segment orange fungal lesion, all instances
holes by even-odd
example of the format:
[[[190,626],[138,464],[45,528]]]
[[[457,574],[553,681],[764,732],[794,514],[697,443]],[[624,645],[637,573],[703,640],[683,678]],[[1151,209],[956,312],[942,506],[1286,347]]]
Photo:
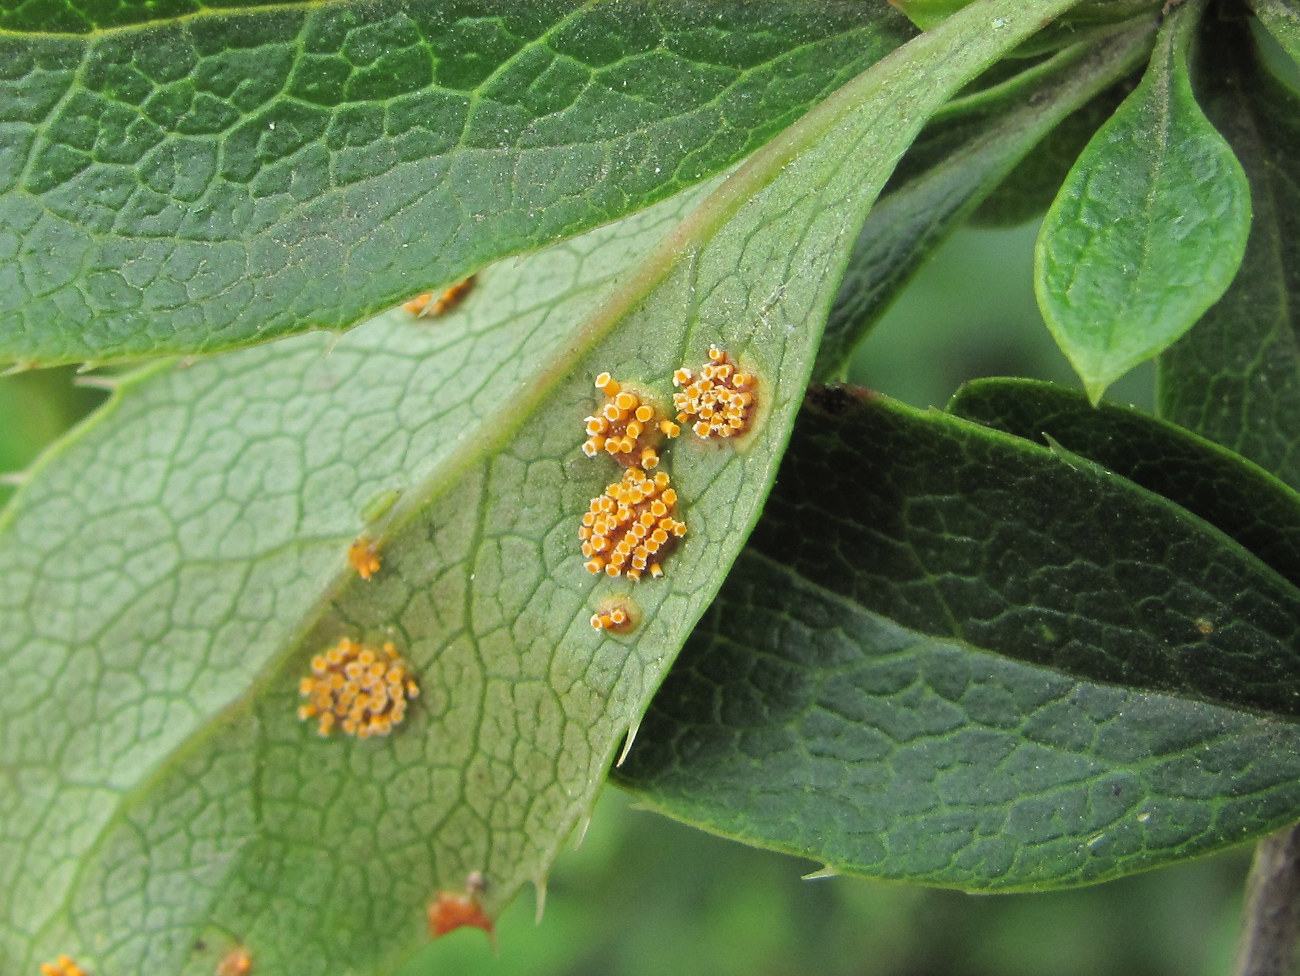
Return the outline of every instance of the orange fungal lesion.
[[[301,721],[317,718],[319,735],[327,736],[337,727],[347,734],[361,738],[386,735],[404,720],[409,700],[418,696],[419,688],[405,661],[390,641],[377,648],[344,637],[338,644],[312,658],[310,674],[300,681],[300,694],[309,700],[297,710]]]
[[[439,293],[431,292],[422,293],[402,304],[403,309],[419,317],[434,317],[446,314],[459,305],[473,288],[475,283],[475,276],[471,276]]]
[[[635,628],[637,621],[637,614],[629,600],[617,598],[613,598],[604,602],[590,619],[591,626],[597,630],[606,630],[619,633],[629,631]]]
[[[619,383],[607,371],[596,376],[595,385],[606,397],[598,412],[584,419],[586,438],[582,451],[589,457],[595,457],[602,453],[609,455],[626,467],[638,466],[644,470],[651,470],[659,465],[657,450],[659,442],[668,431],[655,406],[640,393]]]
[[[362,580],[369,580],[381,569],[381,561],[376,544],[367,535],[361,535],[351,545],[348,551],[348,562],[358,574]]]
[[[249,976],[252,972],[252,955],[246,946],[236,946],[220,962],[216,970],[216,976]]]
[[[654,577],[663,576],[662,562],[686,531],[686,525],[676,518],[677,495],[666,472],[661,471],[652,476],[641,468],[633,467],[627,470],[622,479],[607,486],[603,494],[591,500],[588,512],[582,516],[579,537],[586,568],[593,574],[604,573],[611,577],[624,575],[635,581],[647,573]]]
[[[464,927],[476,927],[485,930],[495,943],[494,922],[484,911],[481,902],[481,896],[487,884],[482,872],[474,871],[467,877],[464,892],[440,891],[428,909],[428,920],[430,931],[435,938]]]
[[[713,344],[709,352],[710,363],[701,368],[698,375],[684,367],[675,371],[672,382],[680,390],[672,396],[677,421],[690,427],[697,436],[707,439],[715,437],[728,438],[742,435],[751,425],[757,401],[757,377],[752,373],[739,369],[727,352]]]
[[[44,976],[87,976],[87,972],[74,962],[72,958],[66,955],[59,955],[54,963],[44,963],[40,965],[40,973]]]

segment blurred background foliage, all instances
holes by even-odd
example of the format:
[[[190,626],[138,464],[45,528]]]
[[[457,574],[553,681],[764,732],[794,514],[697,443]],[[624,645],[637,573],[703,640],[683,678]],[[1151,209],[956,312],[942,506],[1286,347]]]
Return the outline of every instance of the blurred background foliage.
[[[466,929],[432,943],[402,968],[401,976],[560,976],[782,976],[815,972],[824,976],[1069,976],[1104,973],[1162,976],[1219,976],[1230,969],[1250,851],[1245,849],[1077,891],[983,896],[847,878],[800,880],[819,865],[734,844],[635,808],[627,796],[608,788],[598,804],[581,846],[562,855],[549,882],[543,925],[535,926],[533,900],[519,898],[497,923],[499,950],[495,955],[481,930]],[[1041,323],[1032,293],[1030,267],[1035,226],[1008,230],[964,230],[943,246],[859,350],[846,378],[916,404],[942,406],[962,381],[984,375],[1030,376],[1080,386]],[[0,472],[21,472],[49,442],[104,400],[100,391],[75,385],[76,371],[61,369],[0,377]],[[1153,372],[1148,364],[1111,387],[1107,399],[1151,409]],[[9,500],[13,487],[0,483],[0,505]]]

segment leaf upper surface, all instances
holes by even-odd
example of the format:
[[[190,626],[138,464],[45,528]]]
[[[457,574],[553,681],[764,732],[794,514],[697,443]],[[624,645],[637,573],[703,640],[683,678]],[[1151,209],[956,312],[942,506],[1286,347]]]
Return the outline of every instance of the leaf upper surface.
[[[494,913],[528,880],[540,886],[560,844],[589,808],[612,755],[731,565],[762,505],[804,390],[837,277],[866,210],[929,112],[1068,1],[995,0],[954,19],[846,86],[750,160],[680,221],[679,200],[513,265],[490,269],[456,325],[426,333],[392,317],[333,343],[311,335],[148,375],[129,387],[111,409],[48,461],[8,513],[0,640],[1,770],[21,788],[0,793],[0,962],[8,970],[73,949],[97,971],[211,973],[193,947],[210,929],[245,942],[272,972],[307,976],[331,967],[384,972],[422,936],[424,907],[434,890],[463,888],[468,871],[486,874],[485,906]],[[682,439],[664,451],[689,532],[661,580],[632,585],[583,571],[576,530],[590,499],[619,474],[613,462],[581,455],[583,419],[596,402],[591,377],[605,370],[666,397],[673,368],[702,361],[711,342],[723,345],[760,378],[761,417],[741,450]],[[401,645],[424,689],[406,724],[384,741],[322,740],[294,717],[299,678],[311,656],[343,635]],[[588,618],[604,596],[635,601],[644,622],[627,637],[593,631]],[[382,547],[383,572],[365,583],[343,567],[347,544],[363,529]],[[16,734],[38,705],[49,728],[39,741]]]
[[[1296,64],[1300,67],[1300,5],[1293,0],[1249,0],[1250,4],[1260,21],[1279,43]]]
[[[1139,85],[1089,143],[1069,173],[1041,228],[1035,251],[1035,290],[1046,322],[1095,403],[1110,384],[1134,366],[1169,347],[1226,290],[1240,264],[1250,223],[1249,186],[1231,148],[1204,116],[1192,92],[1186,53],[1205,4],[1191,1],[1174,8],[1166,18],[1149,68]]]
[[[944,108],[905,156],[861,231],[830,315],[814,375],[823,380],[841,368],[864,333],[876,323],[897,293],[938,244],[966,219],[1032,149],[1098,92],[1131,70],[1149,46],[1153,25],[1147,21],[1114,36],[1086,41],[1066,50],[1045,63],[974,99],[958,99]]]
[[[0,32],[0,295],[0,359],[46,363],[219,350],[309,329],[342,329],[428,288],[449,285],[502,255],[527,252],[660,200],[743,157],[911,34],[905,19],[884,4],[711,4],[542,0],[513,3],[379,0],[288,5],[178,17],[77,36]]]
[[[1248,41],[1241,33],[1206,52],[1220,55],[1207,73],[1217,81],[1207,94],[1207,109],[1230,141],[1250,181],[1254,215],[1243,265],[1232,286],[1190,333],[1159,358],[1160,409],[1165,416],[1255,461],[1295,488],[1300,488],[1300,443],[1294,433],[1300,429],[1300,162],[1294,148],[1300,144],[1300,100],[1251,58],[1229,56]]]
[[[1131,410],[1105,403],[1093,408],[1082,394],[1032,380],[981,380],[970,383],[957,393],[948,409],[956,415],[1034,441],[1047,441],[1087,458],[1172,501],[1229,535],[1296,586],[1300,586],[1300,495],[1267,471],[1214,443],[1180,427]]]
[[[738,839],[815,858],[838,870],[979,890],[1041,888],[1094,882],[1240,842],[1294,819],[1300,807],[1300,665],[1293,618],[1300,594],[1218,533],[1111,473],[933,412],[924,415],[879,398],[832,390],[809,398],[761,524],[653,703],[619,778],[655,809]],[[1209,702],[1220,678],[1259,701],[1243,708]],[[1159,656],[1169,665],[1159,682],[1148,669]]]

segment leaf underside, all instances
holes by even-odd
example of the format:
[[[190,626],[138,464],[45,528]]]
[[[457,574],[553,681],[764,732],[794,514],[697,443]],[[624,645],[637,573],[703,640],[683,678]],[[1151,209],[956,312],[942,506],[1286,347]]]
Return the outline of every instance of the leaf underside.
[[[0,792],[0,969],[22,971],[66,951],[98,973],[172,972],[210,976],[213,959],[194,948],[243,941],[267,971],[295,976],[335,969],[387,972],[424,937],[423,909],[435,890],[462,890],[471,871],[486,875],[485,907],[493,914],[528,880],[540,886],[563,841],[589,809],[611,757],[729,569],[762,506],[807,382],[836,281],[872,200],[928,114],[1069,0],[994,0],[919,38],[842,89],[720,183],[516,262],[488,269],[458,312],[423,325],[395,312],[339,340],[307,335],[178,368],[163,365],[127,381],[111,405],[43,462],[1,524],[0,740],[8,789]],[[674,367],[701,363],[716,342],[760,378],[760,412],[738,449],[681,438],[663,450],[689,531],[660,580],[637,584],[584,572],[577,544],[578,516],[620,470],[608,459],[582,456],[583,419],[598,403],[591,379],[605,369],[665,403]],[[295,716],[298,682],[312,655],[342,636],[395,643],[419,676],[423,691],[405,724],[384,740],[321,739]],[[634,602],[642,623],[627,636],[593,631],[588,619],[606,597]],[[347,545],[364,530],[380,546],[383,568],[364,582],[346,568]]]
[[[1094,882],[1234,844],[1292,820],[1300,809],[1300,669],[1294,628],[1300,593],[1221,533],[1161,498],[1086,462],[937,413],[921,414],[881,398],[831,390],[809,399],[759,528],[653,704],[619,778],[655,809],[725,835],[820,860],[835,870],[978,890],[1033,889]]]

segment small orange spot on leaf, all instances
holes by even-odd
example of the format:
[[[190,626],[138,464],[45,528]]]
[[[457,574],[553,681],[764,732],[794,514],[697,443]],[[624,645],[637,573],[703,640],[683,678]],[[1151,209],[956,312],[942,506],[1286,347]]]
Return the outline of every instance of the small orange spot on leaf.
[[[428,910],[428,922],[431,933],[436,938],[463,927],[477,927],[487,932],[495,944],[494,921],[486,915],[482,908],[480,897],[485,886],[485,882],[481,873],[476,871],[468,876],[465,890],[461,892],[440,891]]]
[[[220,962],[216,970],[216,976],[248,976],[252,971],[252,959],[250,951],[245,946],[237,946],[228,953]]]
[[[59,955],[53,964],[47,963],[41,964],[40,969],[42,976],[87,976],[86,972],[67,955]]]
[[[377,548],[374,543],[368,536],[362,535],[353,542],[348,551],[348,559],[350,564],[357,572],[361,579],[368,580],[381,569],[381,563]]]
[[[608,630],[620,633],[631,631],[637,624],[639,615],[633,602],[625,597],[611,597],[603,601],[591,618],[591,626],[598,630]]]
[[[446,314],[460,304],[474,287],[475,276],[471,276],[439,293],[429,292],[423,293],[402,304],[403,309],[419,317],[434,317]]]

